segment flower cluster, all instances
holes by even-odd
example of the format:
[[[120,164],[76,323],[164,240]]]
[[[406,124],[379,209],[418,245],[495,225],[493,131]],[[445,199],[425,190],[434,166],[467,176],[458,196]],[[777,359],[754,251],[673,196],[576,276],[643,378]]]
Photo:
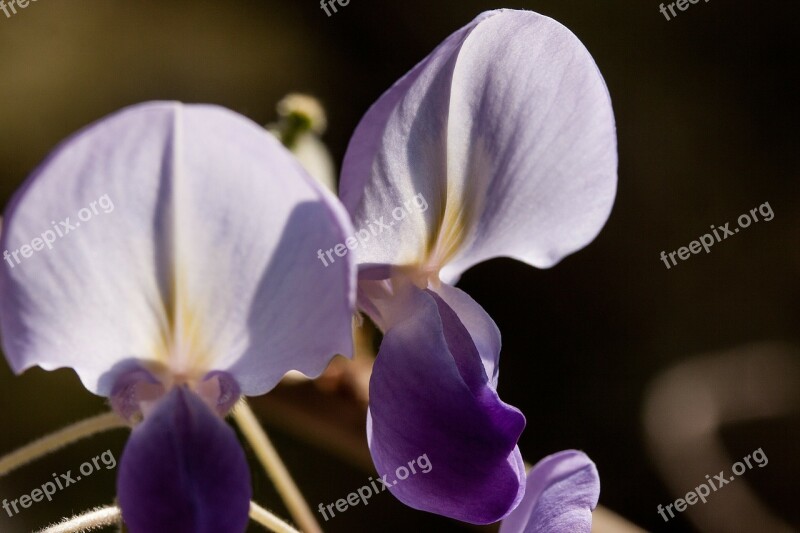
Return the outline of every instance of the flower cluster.
[[[529,11],[500,10],[485,13],[447,39],[384,94],[365,115],[352,137],[343,165],[338,199],[315,181],[270,133],[247,119],[220,107],[161,102],[136,105],[109,116],[66,140],[28,179],[6,210],[0,249],[14,249],[56,214],[75,210],[100,194],[109,194],[118,202],[114,217],[76,232],[69,246],[30,258],[26,268],[0,270],[0,324],[4,351],[12,369],[72,367],[90,392],[107,397],[115,411],[134,427],[121,458],[117,486],[122,515],[130,532],[241,532],[246,528],[251,491],[249,470],[240,444],[223,418],[242,395],[264,395],[290,370],[317,377],[335,354],[352,355],[353,313],[366,314],[384,334],[371,377],[367,438],[377,471],[392,471],[410,457],[426,455],[437,468],[388,489],[410,507],[481,525],[505,519],[501,531],[589,531],[600,485],[593,463],[581,452],[565,451],[542,460],[527,474],[517,443],[526,423],[523,414],[498,396],[500,333],[490,316],[455,283],[466,269],[493,257],[510,257],[543,269],[593,241],[609,215],[616,191],[616,135],[609,95],[594,61],[577,38],[557,22]],[[310,254],[353,236],[353,222],[382,219],[415,194],[424,197],[429,208],[409,212],[405,222],[320,269]]]

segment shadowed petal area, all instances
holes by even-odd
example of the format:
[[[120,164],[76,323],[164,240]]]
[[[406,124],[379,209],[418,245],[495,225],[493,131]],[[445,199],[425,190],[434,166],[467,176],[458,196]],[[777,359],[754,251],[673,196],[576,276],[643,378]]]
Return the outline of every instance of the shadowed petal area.
[[[499,533],[550,533],[555,532],[590,533],[592,524],[592,513],[598,502],[600,490],[600,480],[594,463],[581,451],[567,450],[546,457],[534,466],[528,476],[525,497],[518,507],[504,520]]]
[[[144,361],[146,367],[197,380],[214,370],[231,372],[245,394],[256,395],[270,390],[289,369],[317,376],[335,353],[351,354],[351,326],[355,273],[349,256],[325,267],[317,257],[317,250],[330,248],[351,233],[348,215],[332,194],[316,183],[270,133],[246,118],[221,107],[158,102],[126,108],[84,129],[60,145],[19,190],[6,211],[0,249],[19,254],[0,264],[0,323],[4,352],[16,373],[35,365],[48,369],[66,366],[74,368],[89,391],[107,396],[116,377],[104,375],[127,360]],[[40,250],[31,252],[33,239]]]
[[[501,348],[501,337],[500,332],[495,322],[482,307],[465,292],[444,282],[435,291],[456,314],[470,335],[482,359],[487,376],[489,376],[492,387],[496,389],[499,370],[499,356]]]
[[[201,399],[185,388],[174,389],[160,401],[144,422],[133,430],[121,457],[117,485],[119,500],[125,522],[131,533],[169,532],[174,533],[241,533],[246,530],[251,496],[250,474],[244,453],[233,430],[207,407]]]
[[[435,293],[414,288],[406,301],[407,319],[394,323],[385,334],[374,368],[370,384],[369,443],[374,462],[379,473],[388,475],[389,490],[404,503],[412,507],[476,524],[492,523],[504,517],[521,499],[524,487],[524,467],[516,444],[525,424],[523,415],[515,408],[503,403],[490,385],[480,356],[469,334],[452,309]],[[419,472],[393,484],[398,468],[405,465],[425,454],[432,467],[428,473]]]
[[[360,262],[406,264],[425,259],[442,268],[442,279],[453,284],[465,269],[489,258],[507,256],[544,268],[591,242],[607,220],[616,193],[617,165],[615,122],[607,88],[592,57],[575,35],[556,21],[530,11],[500,10],[482,14],[477,20],[454,34],[380,99],[365,115],[351,141],[343,168],[340,195],[356,222],[387,216],[415,194],[422,192],[431,208],[397,224],[386,238],[359,251]]]

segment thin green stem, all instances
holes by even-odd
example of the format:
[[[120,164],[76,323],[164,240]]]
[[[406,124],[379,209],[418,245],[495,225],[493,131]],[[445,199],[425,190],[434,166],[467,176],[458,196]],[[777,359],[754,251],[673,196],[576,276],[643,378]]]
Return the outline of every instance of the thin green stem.
[[[251,501],[250,506],[250,518],[257,523],[263,526],[267,529],[276,533],[299,533],[299,531],[266,509]]]
[[[285,503],[294,520],[304,533],[321,533],[321,529],[309,507],[291,476],[255,415],[243,398],[237,405],[233,411],[233,416],[248,441],[274,484],[278,492]]]
[[[99,507],[85,513],[69,519],[64,519],[61,523],[53,525],[39,531],[39,533],[77,533],[89,531],[110,526],[121,524],[121,512],[119,508],[115,506],[109,506],[107,507]]]
[[[127,426],[126,422],[114,412],[107,412],[76,423],[47,436],[40,438],[5,456],[0,458],[0,477],[37,459],[84,438],[106,431]]]

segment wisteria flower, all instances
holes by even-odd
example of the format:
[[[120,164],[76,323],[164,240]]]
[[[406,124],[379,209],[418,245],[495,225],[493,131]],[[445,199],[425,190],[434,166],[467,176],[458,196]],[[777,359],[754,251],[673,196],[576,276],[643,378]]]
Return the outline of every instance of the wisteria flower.
[[[375,238],[354,249],[359,263],[359,306],[384,333],[371,380],[368,422],[370,451],[378,471],[389,471],[426,452],[435,468],[426,476],[416,476],[389,488],[401,501],[413,507],[474,523],[492,523],[508,515],[524,496],[525,471],[517,443],[526,421],[519,411],[501,401],[496,391],[501,336],[494,322],[474,300],[453,285],[467,268],[493,257],[510,257],[544,269],[592,241],[607,220],[615,197],[617,160],[614,118],[607,88],[589,52],[569,30],[551,19],[532,12],[503,10],[485,13],[447,39],[383,95],[366,114],[352,137],[344,163],[339,194],[357,228],[369,227]],[[402,209],[418,199],[425,201],[426,209]],[[500,283],[498,290],[514,290]]]
[[[334,354],[351,354],[355,272],[347,259],[322,272],[306,255],[308,250],[349,234],[349,218],[334,196],[317,184],[267,131],[235,113],[213,106],[149,103],[125,109],[89,127],[64,142],[27,180],[6,211],[0,249],[11,250],[12,261],[0,271],[0,326],[5,354],[16,373],[35,365],[48,369],[72,367],[90,392],[108,397],[117,413],[137,423],[123,452],[118,477],[118,496],[126,526],[130,532],[240,532],[246,529],[251,490],[249,468],[234,432],[221,418],[241,395],[259,395],[271,390],[290,369],[318,376]],[[101,219],[97,214],[104,205],[111,207]]]
[[[591,514],[597,505],[600,489],[599,477],[594,463],[581,451],[567,450],[549,456],[539,461],[528,473],[525,496],[521,502],[502,523],[499,533],[550,533],[554,532],[587,533],[591,532],[592,520]]]

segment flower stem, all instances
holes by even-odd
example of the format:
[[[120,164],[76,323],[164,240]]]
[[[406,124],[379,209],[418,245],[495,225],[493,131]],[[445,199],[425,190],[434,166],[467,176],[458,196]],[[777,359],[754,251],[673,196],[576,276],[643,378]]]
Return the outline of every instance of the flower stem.
[[[299,533],[297,530],[266,509],[251,501],[250,506],[250,518],[254,521],[275,533]]]
[[[0,477],[37,459],[84,438],[109,430],[128,426],[126,422],[114,412],[108,412],[76,423],[47,436],[40,438],[5,456],[0,458]]]
[[[256,454],[286,505],[294,520],[305,533],[321,533],[321,529],[291,476],[255,415],[243,398],[233,410],[233,416],[246,438],[253,448]]]
[[[121,512],[119,508],[115,506],[99,507],[70,519],[65,519],[61,523],[53,525],[39,531],[39,533],[76,533],[95,530],[96,529],[119,524],[121,521]]]

